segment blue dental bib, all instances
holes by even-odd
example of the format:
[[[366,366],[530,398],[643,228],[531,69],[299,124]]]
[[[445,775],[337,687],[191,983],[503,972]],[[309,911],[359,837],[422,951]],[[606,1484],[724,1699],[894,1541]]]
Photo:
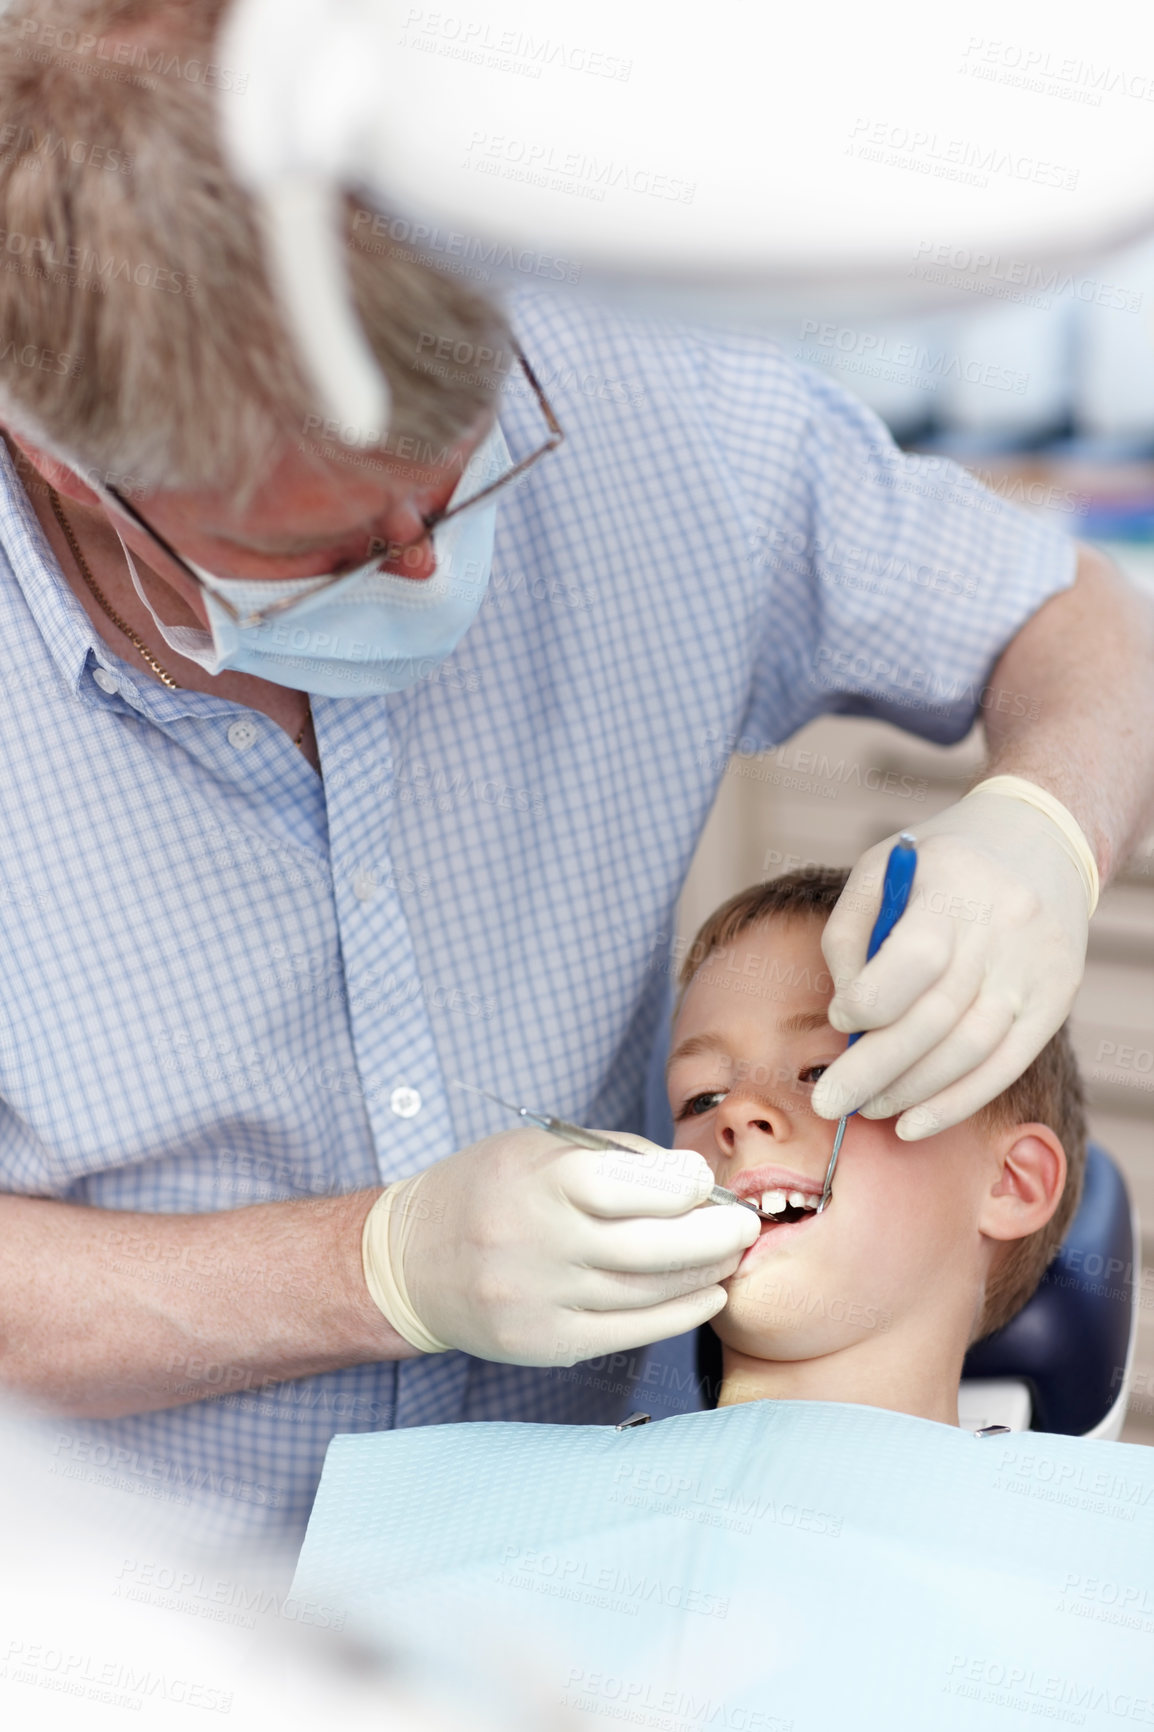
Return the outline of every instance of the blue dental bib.
[[[542,1701],[603,1729],[609,1721],[673,1731],[782,1732],[1017,1728],[1025,1719],[1098,1729],[1154,1724],[1154,1452],[1138,1446],[1027,1432],[985,1437],[867,1406],[762,1400],[629,1429],[492,1423],[443,1426],[333,1439],[294,1583],[294,1596],[341,1609],[369,1640],[467,1641],[536,1682]]]

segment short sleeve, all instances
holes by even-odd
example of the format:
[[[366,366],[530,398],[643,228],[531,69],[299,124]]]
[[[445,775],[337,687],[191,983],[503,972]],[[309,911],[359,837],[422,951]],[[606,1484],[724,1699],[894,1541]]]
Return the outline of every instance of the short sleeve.
[[[941,745],[962,739],[979,713],[993,664],[1021,627],[1043,603],[1075,581],[1077,545],[1072,536],[994,494],[949,458],[902,453],[875,413],[812,369],[796,368],[809,403],[792,487],[754,520],[752,558],[765,570],[768,622],[755,669],[747,726],[755,736],[780,741],[816,715],[832,713],[878,717]]]

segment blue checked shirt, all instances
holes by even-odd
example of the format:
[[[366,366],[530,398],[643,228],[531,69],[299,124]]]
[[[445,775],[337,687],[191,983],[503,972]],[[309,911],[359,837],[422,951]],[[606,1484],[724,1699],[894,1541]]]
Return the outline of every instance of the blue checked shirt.
[[[192,1212],[349,1191],[409,1175],[511,1120],[446,1083],[457,1076],[594,1126],[664,1131],[655,1080],[668,1000],[673,909],[731,748],[778,744],[821,712],[883,716],[932,741],[954,742],[970,728],[993,661],[1026,618],[1074,579],[1074,543],[994,497],[945,460],[899,455],[879,421],[837,386],[758,340],[711,335],[532,298],[518,306],[518,333],[566,428],[567,442],[500,502],[492,581],[479,616],[454,654],[401,695],[313,701],[324,782],[270,719],[213,696],[163,688],[124,661],[112,626],[100,639],[66,583],[7,460],[0,481],[0,1183],[7,1191],[117,1211]],[[253,1390],[220,1365],[216,1397],[124,1419],[50,1424],[59,1471],[179,1503],[208,1497],[221,1536],[291,1540],[301,1532],[333,1433],[482,1419],[609,1423],[639,1404],[658,1414],[697,1404],[688,1375],[642,1352],[566,1372],[491,1365],[458,1353],[363,1367]],[[112,1251],[140,1281],[277,1289],[278,1271],[185,1257],[172,1267],[134,1224]],[[540,415],[527,389],[509,382],[500,419],[515,458],[540,441]],[[171,1366],[173,1389],[205,1372],[192,1350]]]

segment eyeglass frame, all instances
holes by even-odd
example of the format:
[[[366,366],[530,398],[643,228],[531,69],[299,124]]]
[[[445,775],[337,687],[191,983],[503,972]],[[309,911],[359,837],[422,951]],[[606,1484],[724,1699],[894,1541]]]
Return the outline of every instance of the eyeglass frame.
[[[517,480],[542,458],[558,448],[564,442],[565,434],[532,367],[516,339],[510,337],[510,345],[531,386],[549,431],[546,442],[466,501],[421,516],[425,532],[414,541],[403,545],[387,544],[379,556],[381,560],[396,557],[423,542],[435,528],[497,493]],[[244,615],[225,597],[207,585],[189,563],[116,487],[106,482],[103,487],[124,514],[162,548],[168,557],[241,628],[255,626],[287,613],[342,581],[349,573],[325,574],[318,578],[314,589],[298,596],[284,597],[263,609]]]

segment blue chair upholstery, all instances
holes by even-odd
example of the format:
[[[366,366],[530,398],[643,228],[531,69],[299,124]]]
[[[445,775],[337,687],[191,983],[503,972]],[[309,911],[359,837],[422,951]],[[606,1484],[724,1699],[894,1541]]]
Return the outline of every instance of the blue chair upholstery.
[[[1084,1437],[1103,1421],[1121,1395],[1134,1320],[1133,1300],[1138,1258],[1129,1195],[1120,1170],[1105,1150],[1092,1143],[1088,1149],[1082,1200],[1062,1246],[1034,1296],[1004,1328],[975,1345],[967,1355],[963,1374],[966,1379],[1017,1378],[1029,1385],[1033,1406],[1032,1429]],[[697,1363],[705,1405],[715,1406],[721,1379],[721,1345],[707,1324],[698,1332]]]

